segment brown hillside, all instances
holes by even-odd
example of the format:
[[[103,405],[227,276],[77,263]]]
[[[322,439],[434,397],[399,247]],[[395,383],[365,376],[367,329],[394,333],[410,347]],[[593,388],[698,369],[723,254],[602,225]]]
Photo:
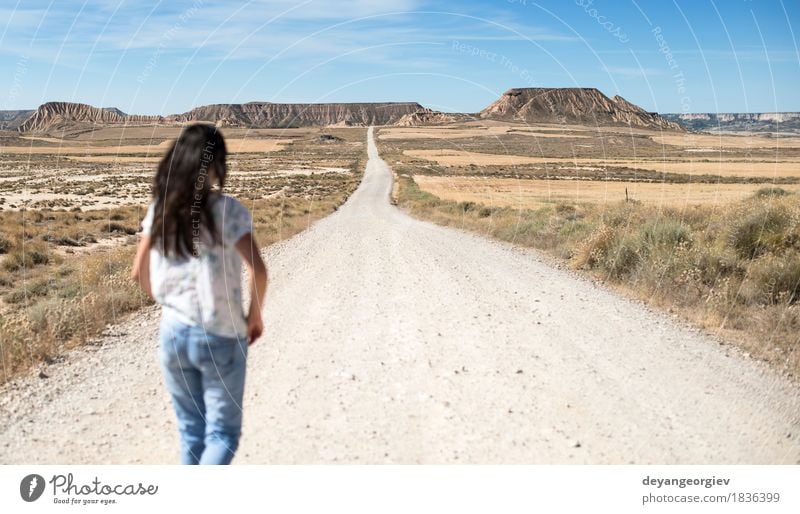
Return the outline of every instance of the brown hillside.
[[[515,88],[507,91],[498,99],[480,112],[479,116],[483,118],[532,123],[574,123],[592,125],[629,125],[635,127],[682,130],[678,124],[666,120],[656,113],[650,113],[618,96],[611,99],[595,88]]]
[[[179,115],[170,116],[166,119],[181,123],[197,121],[206,121],[215,123],[221,126],[241,126],[269,128],[341,125],[352,126],[387,125],[393,124],[405,115],[422,109],[421,105],[412,102],[404,103],[395,102],[379,103],[322,103],[316,104],[252,102],[243,104],[221,104],[202,106]]]
[[[128,115],[115,108],[99,108],[86,104],[67,102],[49,102],[39,106],[19,127],[20,132],[42,132],[64,128],[69,129],[81,124],[102,125],[131,124],[152,124],[162,122],[163,118],[158,116]]]
[[[202,106],[181,114],[162,116],[129,115],[115,108],[98,108],[85,104],[66,102],[47,102],[23,120],[18,120],[14,127],[24,132],[45,132],[63,129],[70,129],[86,125],[106,126],[111,125],[146,125],[157,124],[180,125],[185,123],[203,121],[223,126],[233,126],[263,128],[326,126],[334,125],[347,126],[392,125],[404,116],[425,109],[415,102],[359,103],[283,104],[263,102],[254,102],[242,104],[221,104]]]

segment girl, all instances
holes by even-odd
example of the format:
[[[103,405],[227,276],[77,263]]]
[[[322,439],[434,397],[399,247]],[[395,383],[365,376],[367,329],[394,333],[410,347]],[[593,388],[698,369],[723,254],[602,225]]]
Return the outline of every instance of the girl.
[[[252,233],[252,221],[248,210],[237,200],[221,193],[226,177],[226,147],[222,136],[213,125],[195,124],[186,128],[168,151],[158,166],[153,189],[153,200],[142,223],[142,234],[131,275],[162,308],[160,331],[160,359],[165,381],[176,413],[181,442],[181,463],[186,464],[230,464],[238,445],[241,431],[243,394],[248,346],[257,340],[263,329],[261,309],[266,289],[267,271]],[[242,258],[250,273],[250,305],[246,316],[242,306],[241,274]]]

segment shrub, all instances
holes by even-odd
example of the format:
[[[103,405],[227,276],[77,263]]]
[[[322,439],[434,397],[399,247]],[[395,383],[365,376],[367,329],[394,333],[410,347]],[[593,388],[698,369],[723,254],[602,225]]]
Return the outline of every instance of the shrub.
[[[605,258],[606,254],[614,239],[615,235],[614,229],[607,225],[602,225],[589,236],[588,239],[576,250],[573,264],[579,268],[590,268],[595,266]]]
[[[560,216],[569,221],[572,221],[583,217],[582,213],[578,213],[577,207],[571,204],[560,203],[555,206],[555,212]]]
[[[486,207],[483,207],[478,210],[478,217],[483,218],[489,217],[493,214],[494,210],[494,209]]]
[[[76,247],[85,245],[79,241],[68,236],[60,236],[55,238],[52,242],[57,245],[64,246]]]
[[[606,223],[612,226],[629,226],[638,224],[641,220],[643,208],[640,204],[632,202],[623,202],[609,206],[608,211],[603,213]]]
[[[732,224],[730,235],[730,244],[741,257],[752,259],[764,253],[781,247],[784,241],[784,233],[789,225],[791,216],[787,209],[780,206],[773,206],[760,204]]]
[[[466,213],[476,210],[479,206],[474,202],[470,201],[466,201],[464,202],[460,202],[458,203],[458,207],[461,212]]]
[[[52,285],[50,280],[46,278],[32,281],[6,294],[4,298],[7,303],[14,304],[22,302],[37,296],[46,296],[52,288]]]
[[[614,277],[620,277],[630,275],[637,267],[641,259],[641,255],[640,251],[641,247],[640,240],[635,236],[625,236],[613,241],[608,250],[603,261],[603,267]]]
[[[104,224],[102,228],[105,232],[109,233],[113,233],[118,232],[130,235],[136,234],[137,230],[134,228],[123,225],[119,223],[113,222],[109,222],[108,224]]]
[[[649,249],[663,246],[670,247],[674,247],[681,243],[687,242],[691,241],[690,233],[689,229],[677,221],[670,219],[660,219],[646,224],[641,228],[641,236],[643,244]]]
[[[50,260],[46,252],[34,249],[28,252],[27,254],[30,258],[33,265],[47,264]]]
[[[12,245],[11,241],[1,235],[0,236],[0,254],[6,254],[11,249]]]
[[[779,187],[762,187],[756,191],[754,195],[756,198],[773,197],[781,197],[786,196],[792,194],[791,192]]]
[[[699,278],[701,282],[709,286],[713,286],[723,277],[741,273],[742,269],[740,268],[737,256],[727,247],[711,246],[697,250],[694,254],[694,267],[699,270]]]
[[[793,253],[781,256],[768,255],[758,259],[750,266],[748,280],[753,288],[758,293],[762,303],[774,304],[779,303],[795,303],[800,301],[800,253],[792,252]]]
[[[80,302],[70,301],[54,298],[41,300],[27,310],[27,315],[31,328],[39,335],[47,335],[46,339],[53,341],[63,342],[68,340],[84,328],[84,314]],[[52,351],[52,347],[47,350]]]
[[[30,268],[37,265],[46,264],[50,261],[49,255],[42,250],[35,248],[30,248],[23,252],[21,249],[15,251],[10,254],[3,260],[2,265],[4,269],[11,272],[19,270],[21,268]]]

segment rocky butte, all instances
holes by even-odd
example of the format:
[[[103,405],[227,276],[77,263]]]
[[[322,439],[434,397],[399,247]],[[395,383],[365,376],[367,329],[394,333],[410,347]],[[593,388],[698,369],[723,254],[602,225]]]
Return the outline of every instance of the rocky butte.
[[[478,113],[479,118],[530,123],[550,123],[579,124],[592,126],[615,125],[625,125],[644,128],[676,130],[683,130],[679,124],[665,119],[656,113],[648,112],[618,95],[611,99],[595,88],[514,88],[508,90],[497,100]]]

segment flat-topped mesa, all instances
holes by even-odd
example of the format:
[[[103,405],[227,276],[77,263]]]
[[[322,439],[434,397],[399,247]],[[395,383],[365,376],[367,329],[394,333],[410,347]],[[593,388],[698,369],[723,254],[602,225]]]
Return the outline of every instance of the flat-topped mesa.
[[[405,115],[424,109],[420,104],[413,102],[351,103],[288,103],[250,102],[243,104],[219,104],[202,106],[181,114],[167,117],[167,119],[180,123],[199,121],[211,122],[221,126],[241,126],[265,128],[276,128],[337,125],[348,126],[392,125]]]
[[[424,109],[420,104],[413,102],[348,103],[288,103],[252,102],[241,104],[217,104],[198,107],[184,113],[165,116],[144,116],[127,114],[115,108],[99,108],[84,104],[68,102],[47,102],[31,113],[24,121],[20,120],[14,125],[22,132],[43,132],[59,129],[68,129],[83,125],[103,126],[112,125],[152,125],[156,124],[177,125],[194,122],[207,122],[223,126],[262,128],[275,128],[321,126],[350,126],[393,125],[404,116]]]
[[[481,118],[530,123],[556,123],[598,125],[627,125],[635,127],[674,130],[683,130],[679,124],[666,120],[656,113],[649,112],[619,96],[611,99],[595,88],[514,88],[505,92],[502,96],[479,113]]]
[[[135,115],[128,115],[116,108],[99,108],[86,104],[70,102],[48,102],[39,106],[24,122],[20,124],[18,130],[25,132],[41,132],[61,128],[71,128],[77,124],[107,125],[130,124],[155,124],[163,121],[163,117],[157,116]]]

